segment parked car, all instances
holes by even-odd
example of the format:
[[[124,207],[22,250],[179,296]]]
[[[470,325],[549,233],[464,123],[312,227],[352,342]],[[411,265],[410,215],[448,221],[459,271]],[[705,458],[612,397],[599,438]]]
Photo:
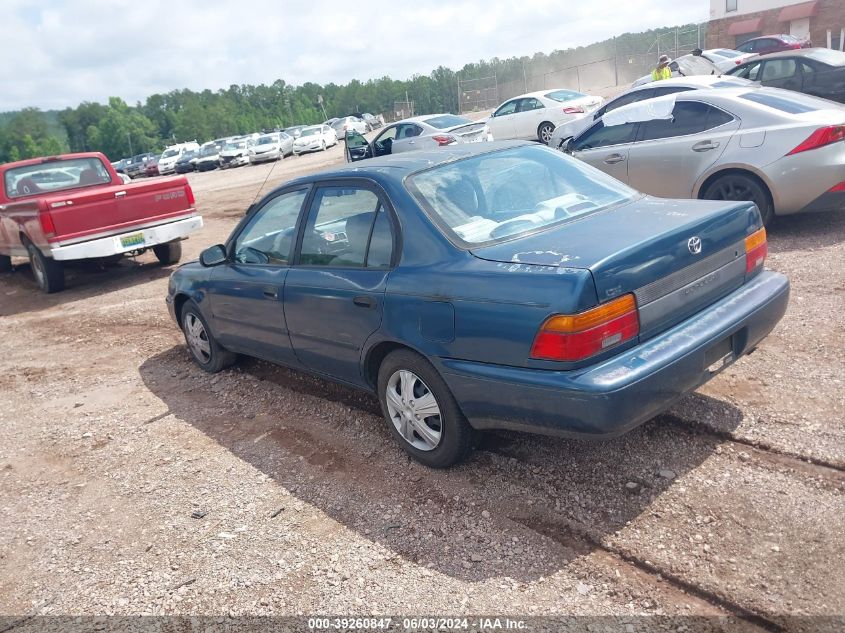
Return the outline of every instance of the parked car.
[[[196,171],[196,163],[199,158],[199,150],[186,150],[176,162],[174,169],[177,174],[181,174]]]
[[[346,157],[348,162],[420,149],[429,149],[465,143],[492,141],[493,139],[486,121],[473,121],[467,118],[446,113],[413,117],[394,123],[387,127],[369,143],[358,131],[349,132],[346,138]]]
[[[762,87],[757,89],[734,88],[688,91],[623,106],[603,116],[588,129],[563,145],[567,152],[644,192],[665,198],[695,198],[754,201],[766,224],[775,216],[802,212],[845,209],[845,109],[832,102],[787,90]]]
[[[254,144],[251,139],[238,138],[230,141],[224,145],[220,153],[220,167],[223,168],[235,167],[249,164],[249,150]]]
[[[726,77],[718,75],[700,75],[688,77],[679,77],[645,84],[632,88],[609,101],[589,114],[566,122],[555,128],[549,145],[554,148],[559,149],[564,141],[584,131],[606,113],[628,104],[639,102],[656,97],[692,90],[705,89],[740,88],[744,87],[750,89],[760,86],[754,82],[736,77]]]
[[[669,67],[672,72],[672,77],[687,77],[705,75],[719,75],[723,73],[715,64],[708,59],[702,56],[690,54],[686,54],[676,58],[669,63]],[[638,79],[631,85],[635,87],[654,82],[651,73],[650,73]]]
[[[332,124],[338,120],[338,117],[332,117],[334,118],[327,119],[327,120],[323,122],[323,125],[331,126]]]
[[[144,176],[151,177],[160,175],[158,163],[160,162],[158,156],[154,156],[146,162],[144,169]]]
[[[845,103],[845,52],[822,48],[811,48],[767,55],[763,58],[755,59],[740,65],[727,73],[732,76],[761,82],[765,86],[778,87],[796,91]]]
[[[303,125],[290,126],[292,127],[284,128],[282,131],[289,135],[294,139],[298,138],[301,133],[302,129],[309,126]]]
[[[131,157],[125,164],[124,172],[131,178],[141,177],[145,175],[145,169],[147,161],[148,161],[156,155],[152,153],[144,153]]]
[[[117,173],[121,174],[125,174],[125,169],[127,164],[130,160],[129,158],[125,158],[118,161],[111,162],[112,167],[114,168]]]
[[[734,68],[736,65],[740,64],[749,59],[756,57],[756,53],[745,53],[730,49],[719,48],[706,50],[702,52],[702,56],[710,61],[722,72],[727,72]]]
[[[221,146],[214,141],[210,141],[201,146],[195,165],[197,171],[201,172],[215,169],[220,166],[221,159],[220,154]]]
[[[312,151],[325,151],[328,147],[337,145],[338,139],[333,128],[326,125],[316,125],[303,128],[300,137],[293,141],[292,150],[294,154],[299,155]]]
[[[332,124],[332,128],[336,134],[338,139],[345,139],[346,135],[349,130],[354,130],[361,134],[366,134],[369,130],[367,125],[361,118],[350,116],[340,118]]]
[[[207,372],[221,371],[242,353],[313,372],[376,393],[389,430],[412,457],[431,467],[448,467],[469,452],[474,430],[502,428],[574,437],[618,435],[653,417],[754,349],[784,315],[790,284],[784,275],[764,270],[767,242],[758,210],[750,203],[652,199],[561,153],[529,142],[466,145],[375,159],[368,163],[312,174],[281,186],[255,205],[225,243],[205,249],[199,260],[172,273],[166,301],[196,363]]]
[[[163,152],[158,160],[158,169],[160,174],[164,175],[176,172],[175,166],[177,162],[184,153],[190,151],[198,151],[201,146],[195,141],[176,144],[168,147]]]
[[[805,48],[811,48],[813,43],[808,39],[800,39],[788,34],[781,34],[777,35],[769,35],[750,39],[735,48],[742,53],[754,53],[758,55],[764,55],[777,52]]]
[[[383,117],[379,116],[375,116],[369,113],[364,113],[360,116],[368,126],[370,130],[374,130],[379,128],[383,126],[384,122]]]
[[[530,93],[507,100],[496,109],[486,122],[494,138],[498,140],[512,139],[538,140],[544,143],[548,143],[556,126],[574,118],[579,117],[601,105],[604,101],[603,97],[589,95],[566,89],[555,89]]]
[[[260,136],[249,150],[249,160],[250,164],[256,164],[262,162],[278,160],[294,153],[293,145],[294,141],[293,137],[284,132],[276,132]]]
[[[0,270],[9,271],[12,256],[28,257],[37,285],[47,294],[64,289],[64,262],[71,260],[109,258],[152,249],[161,263],[169,265],[178,262],[181,256],[181,239],[202,227],[202,218],[196,214],[193,192],[184,177],[163,178],[147,182],[127,184],[101,153],[79,153],[0,164]]]

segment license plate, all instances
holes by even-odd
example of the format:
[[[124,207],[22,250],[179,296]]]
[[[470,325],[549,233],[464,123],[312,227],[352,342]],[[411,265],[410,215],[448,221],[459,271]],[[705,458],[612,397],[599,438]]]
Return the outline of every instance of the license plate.
[[[130,248],[139,246],[143,246],[145,242],[144,233],[140,232],[120,237],[120,239],[122,248]]]

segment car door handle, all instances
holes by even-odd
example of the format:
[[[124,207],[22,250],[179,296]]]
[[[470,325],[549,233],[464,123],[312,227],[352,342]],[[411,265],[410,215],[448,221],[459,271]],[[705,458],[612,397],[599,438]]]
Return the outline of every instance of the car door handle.
[[[616,153],[617,154],[612,154],[606,157],[603,161],[606,164],[615,164],[624,161],[625,157],[623,155]]]
[[[371,308],[373,305],[373,301],[371,297],[367,296],[357,296],[353,298],[353,303],[357,306],[367,308]]]
[[[274,300],[278,298],[278,293],[277,289],[273,288],[265,288],[263,291],[263,295],[268,298]]]
[[[692,146],[692,150],[696,152],[703,152],[718,148],[720,144],[717,142],[706,141],[702,141]]]
[[[119,191],[114,193],[115,198],[119,198],[124,197],[128,194],[127,193],[126,191]]]

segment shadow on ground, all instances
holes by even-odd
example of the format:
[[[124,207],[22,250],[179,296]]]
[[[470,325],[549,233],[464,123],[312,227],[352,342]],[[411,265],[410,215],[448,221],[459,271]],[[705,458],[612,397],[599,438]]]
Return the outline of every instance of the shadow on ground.
[[[29,263],[23,259],[14,259],[14,271],[10,273],[0,273],[0,317],[41,310],[66,303],[84,299],[119,290],[138,284],[168,276],[176,268],[172,266],[163,267],[147,254],[138,259],[126,258],[115,264],[107,265],[95,260],[83,260],[68,263],[65,268],[66,280],[66,288],[61,292],[48,295],[39,290],[34,280]]]
[[[339,523],[411,561],[463,579],[506,577],[526,581],[549,575],[589,552],[605,537],[649,509],[651,502],[687,472],[694,469],[710,456],[719,440],[657,419],[615,440],[591,442],[555,439],[508,432],[485,433],[468,462],[445,471],[430,470],[410,460],[397,446],[385,425],[373,396],[308,375],[246,358],[235,368],[213,377],[193,366],[184,347],[175,347],[148,359],[139,369],[145,385],[169,407],[169,413],[197,429],[289,490],[295,497],[314,506]],[[726,413],[724,403],[697,395],[695,407]],[[734,426],[742,416],[729,410],[726,419]]]

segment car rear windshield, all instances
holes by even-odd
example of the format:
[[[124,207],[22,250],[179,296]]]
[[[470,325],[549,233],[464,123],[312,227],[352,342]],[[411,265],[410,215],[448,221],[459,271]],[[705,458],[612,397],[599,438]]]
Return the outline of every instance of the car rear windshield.
[[[754,82],[743,78],[727,78],[727,77],[715,82],[710,86],[713,88],[726,88],[749,87],[756,85]]]
[[[583,94],[575,91],[567,90],[557,90],[544,94],[548,98],[560,102],[564,102],[586,96]]]
[[[753,92],[744,93],[739,97],[789,114],[798,114],[816,111],[822,109],[819,105],[824,105],[824,101],[808,97],[796,95],[792,96],[777,94],[760,89]]]
[[[8,198],[18,198],[43,193],[49,193],[83,187],[102,185],[111,182],[111,177],[100,159],[92,157],[53,161],[9,169],[4,176],[5,193]]]
[[[424,123],[438,129],[444,129],[467,124],[472,123],[470,119],[463,117],[449,114],[434,117],[424,120]]]
[[[307,136],[319,134],[321,130],[321,128],[316,127],[314,128],[307,128],[302,130],[301,135],[302,136]]]
[[[545,229],[550,226],[624,202],[640,195],[621,182],[577,160],[549,148],[531,145],[490,152],[434,167],[413,175],[406,181],[408,189],[426,212],[451,240],[465,247],[493,244]]]

